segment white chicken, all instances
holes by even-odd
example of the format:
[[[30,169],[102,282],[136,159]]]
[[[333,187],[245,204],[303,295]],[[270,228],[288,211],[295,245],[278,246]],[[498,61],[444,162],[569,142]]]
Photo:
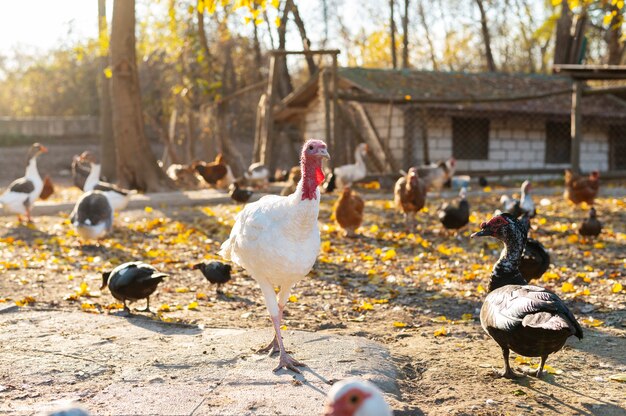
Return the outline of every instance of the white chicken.
[[[98,163],[94,155],[88,151],[81,153],[80,160],[90,164],[90,171],[83,186],[83,191],[87,192],[95,190],[102,191],[108,200],[113,211],[119,211],[124,209],[128,205],[131,195],[136,192],[133,191],[122,189],[112,184],[100,181],[101,164]]]
[[[268,195],[253,203],[247,205],[237,216],[229,237],[221,246],[220,255],[226,260],[231,261],[244,268],[258,283],[263,293],[268,311],[274,326],[275,334],[273,341],[258,352],[280,353],[279,365],[273,371],[285,368],[300,373],[296,367],[304,365],[286,353],[280,330],[283,311],[293,285],[304,278],[314,265],[320,249],[320,235],[318,225],[320,194],[318,187],[323,181],[322,158],[330,159],[325,142],[319,140],[308,140],[302,148],[301,161],[302,177],[294,193],[287,196]],[[277,297],[274,286],[280,286],[280,291]]]
[[[346,186],[352,186],[352,184],[364,178],[367,174],[367,170],[364,158],[368,151],[368,144],[362,143],[356,147],[354,155],[355,163],[344,165],[337,167],[332,171],[335,179],[335,186],[340,189]]]
[[[328,394],[326,408],[323,416],[391,416],[392,412],[389,406],[384,399],[382,392],[372,383],[367,381],[356,378],[349,378],[338,382],[334,383]]]
[[[39,143],[35,143],[30,148],[28,154],[28,161],[24,177],[17,179],[11,183],[2,195],[0,195],[0,205],[2,205],[4,210],[18,215],[18,220],[21,221],[21,215],[26,215],[28,221],[31,221],[30,211],[33,204],[39,197],[43,188],[44,184],[37,167],[37,157],[41,154],[47,152],[47,148]]]
[[[421,166],[418,169],[419,176],[424,182],[428,191],[435,190],[440,191],[446,182],[453,177],[456,169],[456,161],[453,157],[448,160]]]

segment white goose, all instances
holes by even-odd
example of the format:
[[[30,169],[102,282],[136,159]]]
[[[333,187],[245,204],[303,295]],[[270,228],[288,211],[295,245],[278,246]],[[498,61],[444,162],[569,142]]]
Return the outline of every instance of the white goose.
[[[83,191],[87,192],[95,190],[101,191],[108,199],[113,211],[119,211],[124,209],[128,205],[132,192],[128,190],[122,189],[112,184],[100,181],[101,164],[97,163],[97,160],[91,152],[85,151],[80,156],[79,161],[90,163],[90,171],[83,186]]]
[[[339,190],[346,186],[352,186],[352,184],[364,178],[367,174],[367,169],[364,158],[368,151],[368,144],[362,143],[356,147],[354,155],[355,163],[344,165],[337,167],[332,171],[336,179],[336,186]]]
[[[38,143],[34,143],[28,151],[28,161],[24,177],[17,179],[11,183],[2,195],[0,195],[0,203],[3,207],[5,211],[18,215],[18,221],[21,221],[21,215],[26,215],[28,222],[32,221],[30,212],[33,204],[39,197],[43,188],[44,183],[39,173],[37,166],[37,156],[48,151],[46,147]]]

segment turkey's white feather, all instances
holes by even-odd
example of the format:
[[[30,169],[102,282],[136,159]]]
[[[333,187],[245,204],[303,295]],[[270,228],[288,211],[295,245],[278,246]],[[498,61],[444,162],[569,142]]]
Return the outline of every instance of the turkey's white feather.
[[[247,270],[253,278],[259,282],[278,286],[290,286],[305,277],[314,265],[320,248],[320,235],[317,221],[319,210],[320,190],[316,189],[316,200],[302,200],[302,182],[300,182],[295,192],[288,196],[268,195],[253,203],[247,205],[237,216],[229,238],[222,245],[219,253],[224,259],[232,261]]]

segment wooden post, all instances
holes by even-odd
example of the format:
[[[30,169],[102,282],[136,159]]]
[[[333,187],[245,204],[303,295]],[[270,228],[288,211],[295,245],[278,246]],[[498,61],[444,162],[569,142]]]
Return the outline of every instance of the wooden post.
[[[322,95],[322,99],[324,111],[324,128],[325,135],[324,140],[328,142],[330,147],[331,153],[334,149],[332,140],[331,117],[330,96],[329,86],[330,80],[330,72],[325,68],[321,70],[320,79],[320,90]]]
[[[581,99],[582,85],[580,80],[575,80],[573,84],[572,99],[571,122],[571,168],[574,173],[580,174],[580,152],[582,136],[582,125],[581,121],[582,116],[581,112],[582,106]]]
[[[421,136],[422,136],[423,152],[423,164],[430,164],[430,157],[429,144],[427,120],[428,116],[428,113],[425,107],[420,106],[420,117],[419,117]]]
[[[273,165],[273,154],[274,128],[273,109],[277,78],[276,73],[278,67],[276,63],[276,56],[271,55],[270,60],[270,70],[265,104],[264,133],[261,138],[261,147],[260,162],[266,166],[272,173]]]
[[[337,54],[332,54],[332,70],[331,74],[332,86],[332,126],[331,137],[328,139],[331,145],[331,148],[335,159],[339,161],[345,161],[343,153],[343,147],[338,142],[338,120],[337,116],[338,96],[338,80],[337,73],[338,69],[337,58]],[[337,166],[337,162],[332,165]]]

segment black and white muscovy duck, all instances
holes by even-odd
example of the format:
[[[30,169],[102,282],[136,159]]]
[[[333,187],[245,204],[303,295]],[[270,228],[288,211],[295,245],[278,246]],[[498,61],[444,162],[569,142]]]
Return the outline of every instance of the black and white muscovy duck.
[[[602,230],[602,224],[597,218],[597,214],[595,208],[591,206],[589,213],[589,217],[583,221],[579,230],[579,234],[585,237],[597,237]]]
[[[18,215],[18,221],[22,221],[21,215],[26,215],[27,221],[31,223],[31,207],[41,194],[44,184],[37,167],[37,157],[43,153],[48,151],[46,147],[38,143],[34,143],[30,148],[27,155],[28,156],[26,170],[24,176],[12,182],[0,197],[0,203],[5,211]]]
[[[75,227],[76,231],[81,238],[85,240],[96,240],[102,238],[112,230],[113,220],[113,210],[107,197],[100,191],[91,191],[83,194],[78,200],[70,216],[70,222]]]
[[[113,211],[119,211],[124,209],[128,205],[132,191],[123,189],[109,183],[100,180],[101,168],[101,164],[98,163],[94,154],[88,151],[84,151],[80,156],[81,162],[89,163],[90,167],[90,171],[85,181],[82,189],[86,192],[94,190],[102,191],[109,200]]]
[[[72,161],[71,166],[71,170],[73,182],[74,186],[83,191],[85,182],[90,173],[90,165],[85,161],[81,158],[81,155],[74,155]]]
[[[509,378],[519,376],[509,366],[509,351],[512,350],[520,355],[532,357],[541,357],[540,366],[534,375],[540,377],[548,355],[560,350],[570,336],[574,335],[580,339],[584,338],[582,328],[564,302],[555,294],[541,287],[528,285],[520,273],[519,265],[526,239],[526,228],[510,214],[500,214],[481,224],[481,230],[475,233],[471,237],[489,236],[501,240],[505,246],[491,274],[489,292],[481,308],[480,317],[482,328],[501,346],[505,365],[504,372],[499,375]]]
[[[119,265],[110,272],[104,272],[102,275],[102,282],[101,291],[108,286],[114,298],[123,302],[125,312],[130,313],[130,309],[126,306],[127,301],[131,302],[145,298],[147,301],[146,309],[140,311],[149,312],[149,298],[156,290],[158,286],[168,275],[160,272],[152,266],[139,261],[135,262],[129,262]]]
[[[250,165],[247,171],[243,174],[245,181],[248,186],[252,186],[256,188],[260,188],[264,189],[268,187],[270,175],[269,169],[263,164],[259,162],[257,162]]]
[[[524,228],[527,239],[519,266],[520,271],[524,279],[528,282],[534,279],[538,279],[548,270],[551,261],[549,253],[543,245],[538,241],[532,238],[528,238],[528,234],[530,230],[530,217],[528,213],[522,215],[519,221]]]
[[[464,186],[459,193],[459,202],[457,206],[447,203],[443,204],[438,213],[438,217],[443,226],[447,229],[453,229],[457,230],[465,226],[469,221],[470,211],[469,204],[466,198],[466,194],[467,190]]]
[[[208,263],[199,263],[194,265],[193,268],[194,269],[200,270],[203,275],[209,282],[217,285],[216,291],[217,295],[222,293],[220,289],[222,285],[226,283],[231,280],[231,272],[232,266],[218,261],[213,261]]]
[[[502,207],[502,212],[509,213],[516,218],[518,218],[525,213],[529,214],[532,219],[536,214],[536,210],[534,202],[530,193],[532,188],[531,183],[527,180],[522,183],[520,189],[521,195],[519,200],[508,196],[509,195],[503,195],[500,200]]]

